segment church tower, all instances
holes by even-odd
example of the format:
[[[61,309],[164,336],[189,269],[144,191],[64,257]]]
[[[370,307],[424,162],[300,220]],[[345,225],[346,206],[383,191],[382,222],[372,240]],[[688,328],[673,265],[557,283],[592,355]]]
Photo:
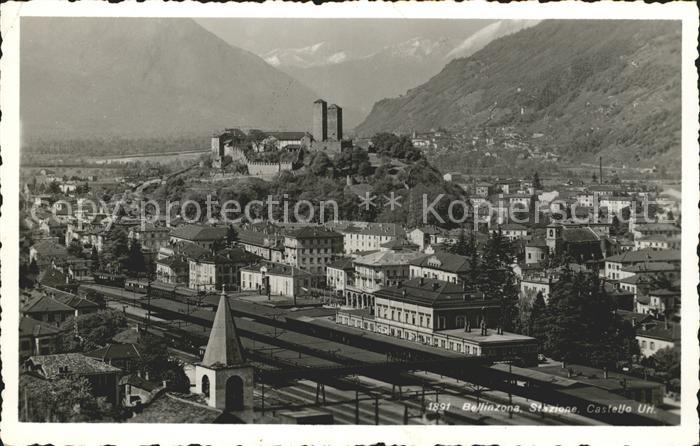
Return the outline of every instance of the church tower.
[[[246,363],[243,356],[243,351],[225,291],[223,289],[220,299],[203,359],[200,363],[195,366],[196,392],[204,395],[209,406],[226,411],[253,411],[253,368]]]

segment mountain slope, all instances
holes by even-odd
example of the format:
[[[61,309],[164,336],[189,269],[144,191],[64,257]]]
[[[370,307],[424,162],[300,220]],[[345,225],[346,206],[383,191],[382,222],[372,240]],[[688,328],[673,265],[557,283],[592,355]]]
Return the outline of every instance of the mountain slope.
[[[446,41],[438,41],[417,38],[383,48],[372,54],[335,63],[317,64],[303,67],[295,65],[280,66],[278,67],[302,82],[311,85],[325,97],[345,107],[346,128],[352,128],[364,119],[370,111],[373,103],[382,98],[403,93],[408,89],[420,84],[439,72],[445,63],[445,56],[458,42]]]
[[[537,144],[575,159],[591,158],[603,150],[606,158],[642,164],[680,156],[680,24],[668,21],[578,21],[545,21],[536,26],[496,40],[469,57],[454,60],[429,81],[400,97],[377,102],[368,117],[357,129],[358,134],[370,135],[380,131],[402,132],[421,131],[442,127],[477,134],[485,129],[512,126],[523,135],[544,134]]]
[[[309,129],[311,121],[311,104],[317,95],[296,80],[272,67],[256,55],[229,45],[190,19],[96,18],[23,18],[21,25],[21,116],[24,137],[85,137],[110,135],[155,137],[209,132],[227,126],[252,126],[262,128]]]

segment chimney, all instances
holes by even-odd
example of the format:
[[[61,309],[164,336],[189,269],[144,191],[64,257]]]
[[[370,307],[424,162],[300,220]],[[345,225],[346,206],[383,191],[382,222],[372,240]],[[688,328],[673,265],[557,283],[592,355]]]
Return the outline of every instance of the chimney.
[[[567,371],[567,377],[570,378],[571,378],[573,374],[573,370],[570,368],[568,368]]]
[[[566,368],[566,362],[562,360],[561,365],[562,370],[564,368]]]
[[[167,388],[167,380],[162,380],[162,386],[163,388]]]
[[[603,375],[604,379],[608,379],[608,371],[607,367],[604,367],[603,371]]]
[[[468,299],[468,294],[465,293],[461,296],[463,297],[463,301],[467,301]]]
[[[147,371],[145,371],[145,374],[144,378],[147,382],[149,379],[149,372]]]

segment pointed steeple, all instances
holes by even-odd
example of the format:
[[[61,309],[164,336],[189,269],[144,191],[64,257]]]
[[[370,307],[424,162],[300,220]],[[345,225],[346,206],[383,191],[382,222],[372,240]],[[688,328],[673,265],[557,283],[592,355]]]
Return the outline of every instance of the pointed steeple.
[[[201,364],[206,367],[239,365],[244,363],[242,349],[226,294],[223,288],[205,353]]]

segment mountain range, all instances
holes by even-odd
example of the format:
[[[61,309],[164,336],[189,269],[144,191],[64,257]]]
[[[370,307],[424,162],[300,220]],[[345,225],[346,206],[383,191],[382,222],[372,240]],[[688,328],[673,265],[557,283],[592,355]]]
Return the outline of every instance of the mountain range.
[[[290,76],[274,68],[257,55],[228,44],[190,19],[116,18],[23,18],[21,24],[20,71],[21,94],[20,105],[23,137],[55,137],[86,138],[98,136],[143,137],[206,134],[225,127],[248,126],[266,129],[306,130],[311,128],[311,108],[318,94]]]
[[[260,55],[269,63],[316,90],[324,97],[343,106],[346,128],[351,128],[360,123],[369,113],[373,104],[382,99],[402,94],[408,90],[423,83],[438,73],[452,59],[471,55],[495,39],[534,25],[537,21],[508,20],[494,22],[462,39],[453,37],[440,39],[421,37],[415,37],[360,54],[350,45],[324,41],[300,48],[279,48]]]
[[[487,129],[513,127],[525,137],[536,133],[544,136],[538,142],[547,149],[580,161],[603,153],[606,158],[634,164],[680,162],[681,75],[680,23],[671,21],[571,21],[545,21],[535,26],[495,40],[470,56],[454,59],[428,81],[401,96],[377,101],[369,115],[356,129],[358,135],[371,135],[381,131],[407,133],[441,127],[477,135]]]

